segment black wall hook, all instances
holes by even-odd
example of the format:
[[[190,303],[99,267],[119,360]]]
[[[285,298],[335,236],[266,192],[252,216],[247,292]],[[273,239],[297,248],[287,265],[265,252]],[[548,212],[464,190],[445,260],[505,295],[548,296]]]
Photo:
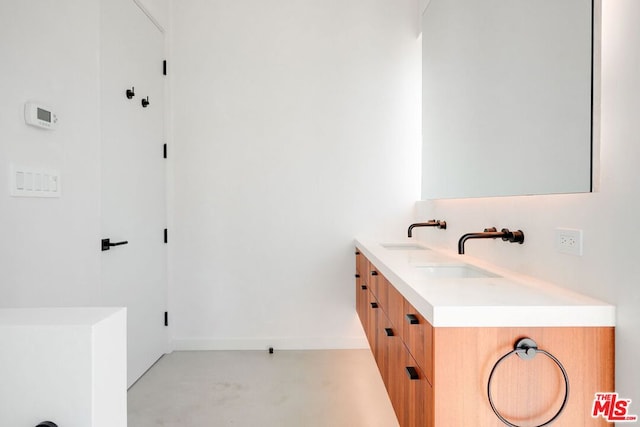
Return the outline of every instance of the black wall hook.
[[[135,95],[135,90],[133,86],[131,87],[133,88],[126,90],[126,96],[128,99],[132,99]]]
[[[148,95],[145,100],[144,97],[141,101],[142,107],[145,108],[149,105],[150,105],[149,99]]]

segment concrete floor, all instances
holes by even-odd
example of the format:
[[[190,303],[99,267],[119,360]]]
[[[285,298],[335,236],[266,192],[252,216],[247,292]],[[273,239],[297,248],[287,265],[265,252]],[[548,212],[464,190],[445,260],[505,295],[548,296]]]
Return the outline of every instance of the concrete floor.
[[[128,427],[167,427],[213,426],[264,427],[398,427],[397,421],[370,350],[277,351],[271,355],[266,351],[217,351],[175,352],[160,359],[128,392]]]

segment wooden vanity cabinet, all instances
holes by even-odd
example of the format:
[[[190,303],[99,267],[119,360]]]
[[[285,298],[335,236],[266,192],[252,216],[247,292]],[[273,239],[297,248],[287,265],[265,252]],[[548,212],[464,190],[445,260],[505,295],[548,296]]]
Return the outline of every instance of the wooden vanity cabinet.
[[[367,287],[367,310],[361,314],[362,308],[358,311],[382,378],[401,427],[469,426],[500,427],[505,426],[492,411],[487,399],[487,384],[492,367],[503,356],[511,351],[517,339],[527,337],[534,339],[539,347],[554,355],[564,365],[570,381],[569,399],[561,416],[553,423],[553,427],[596,426],[610,426],[603,418],[591,418],[591,410],[595,392],[614,392],[614,327],[433,327],[370,262],[358,259],[361,270],[365,264],[369,274],[366,280],[376,285]],[[565,391],[563,375],[551,359],[540,353],[531,360],[522,360],[516,355],[509,356],[495,371],[492,383],[492,395],[497,408],[508,419],[518,425],[539,425],[550,419],[561,406]],[[357,288],[357,301],[364,298],[362,288]]]
[[[360,281],[356,280],[356,304],[358,313],[382,378],[401,426],[432,427],[432,389],[424,370],[414,358],[403,339],[405,333],[403,323],[398,320],[394,323],[388,315],[392,312],[397,319],[405,319],[405,301],[384,276],[371,264],[361,259],[365,256],[358,254],[357,261]],[[413,336],[417,333],[412,330],[408,332]],[[425,325],[421,325],[412,325],[415,329]],[[363,275],[362,270],[369,273]],[[366,282],[366,289],[362,288]]]
[[[376,347],[372,349],[381,375],[397,417],[401,426],[419,426],[423,427],[432,426],[428,413],[433,405],[429,403],[431,398],[432,388],[424,373],[410,353],[383,310],[377,311],[378,319],[378,325]]]

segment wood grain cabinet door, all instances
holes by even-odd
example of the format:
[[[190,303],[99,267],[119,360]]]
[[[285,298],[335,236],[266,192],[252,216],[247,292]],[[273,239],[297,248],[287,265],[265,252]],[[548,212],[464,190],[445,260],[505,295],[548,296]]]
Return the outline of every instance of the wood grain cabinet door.
[[[376,296],[378,300],[380,306],[382,310],[386,313],[388,318],[388,290],[391,286],[388,280],[382,274],[378,274],[376,282]]]
[[[433,390],[431,385],[427,380],[425,373],[420,368],[410,353],[405,350],[403,357],[402,370],[401,374],[402,378],[402,392],[404,399],[400,424],[403,427],[433,427]]]
[[[368,261],[364,255],[360,251],[356,249],[356,270],[355,291],[356,311],[363,327],[366,331],[368,323],[368,312],[369,295],[367,271],[368,271]]]
[[[386,388],[389,392],[390,378],[390,358],[394,347],[401,343],[395,329],[382,309],[376,314],[378,315],[377,340],[377,346],[374,351],[374,355],[382,378]]]
[[[592,418],[591,413],[595,392],[614,391],[614,329],[607,327],[559,327],[555,328],[517,327],[498,328],[434,328],[435,355],[434,359],[435,415],[437,425],[480,425],[490,427],[505,426],[494,413],[488,401],[487,389],[489,377],[496,362],[511,351],[518,340],[525,337],[533,339],[540,348],[550,353],[562,364],[568,375],[570,386],[567,404],[563,412],[553,423],[553,427],[600,426],[612,425],[601,418]],[[538,352],[531,360],[524,360],[514,354],[504,359],[494,370],[491,385],[492,398],[498,412],[509,421],[517,425],[540,425],[551,419],[561,406],[566,390],[562,372],[553,360]]]
[[[405,300],[404,305],[403,327],[404,331],[403,335],[405,343],[411,354],[415,359],[417,363],[426,375],[429,382],[433,385],[433,327],[410,303]]]
[[[393,325],[396,326],[399,335],[404,341],[406,338],[404,334],[405,330],[404,326],[405,320],[405,299],[397,290],[393,285],[389,285],[387,289],[387,304],[385,309],[390,320]]]
[[[366,309],[367,311],[365,332],[370,345],[370,347],[374,355],[376,351],[377,345],[377,334],[376,334],[378,318],[378,313],[380,310],[378,302],[375,296],[370,292],[368,292],[368,303]]]

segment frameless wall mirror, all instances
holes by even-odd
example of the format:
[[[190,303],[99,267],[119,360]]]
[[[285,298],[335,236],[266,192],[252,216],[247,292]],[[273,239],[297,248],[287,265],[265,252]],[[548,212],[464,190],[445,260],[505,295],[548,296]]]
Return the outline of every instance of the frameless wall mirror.
[[[431,0],[423,13],[423,126],[422,199],[428,199],[588,192],[592,190],[594,14],[594,0]]]

